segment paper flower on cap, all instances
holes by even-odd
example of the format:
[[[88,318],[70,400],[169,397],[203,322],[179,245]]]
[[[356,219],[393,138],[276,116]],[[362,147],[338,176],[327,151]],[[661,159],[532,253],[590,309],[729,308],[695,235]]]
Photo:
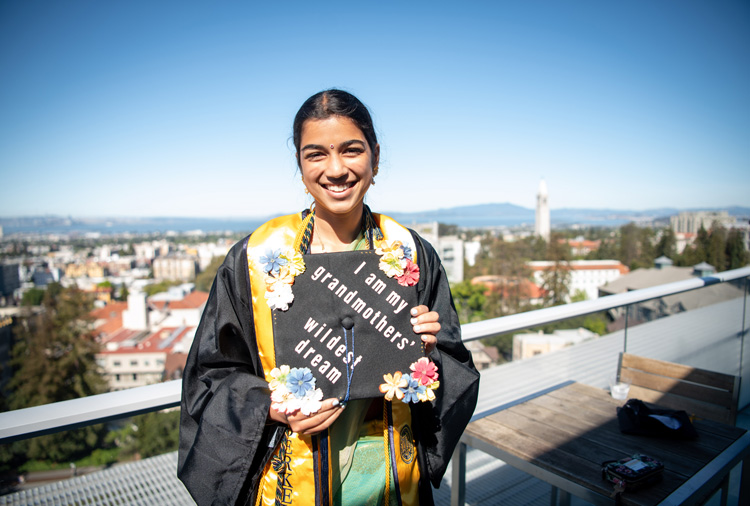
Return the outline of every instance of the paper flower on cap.
[[[401,286],[412,286],[416,285],[419,280],[420,274],[419,267],[415,263],[408,259],[405,259],[405,266],[401,275],[396,278],[398,282]]]
[[[418,282],[420,273],[418,266],[412,261],[412,251],[410,247],[404,245],[399,241],[389,242],[380,240],[375,251],[380,257],[379,268],[389,277],[395,277],[401,286],[413,286]]]
[[[290,249],[281,256],[281,258],[287,261],[286,267],[288,270],[289,275],[291,275],[292,279],[296,276],[303,273],[305,270],[305,266],[304,259],[301,253],[293,249]]]
[[[286,384],[287,378],[290,372],[290,367],[287,365],[283,365],[273,369],[270,373],[272,380],[269,384],[269,388],[272,390],[276,390],[281,386]]]
[[[402,376],[401,372],[397,371],[393,375],[389,374],[385,374],[383,377],[385,382],[379,386],[380,392],[385,394],[384,396],[386,400],[391,401],[394,396],[400,401],[404,396],[404,394],[400,389],[407,386],[407,378]]]
[[[275,283],[273,291],[267,290],[264,295],[270,308],[273,309],[278,309],[284,311],[288,310],[289,306],[294,300],[294,296],[290,285],[282,283]]]
[[[393,397],[406,403],[413,402],[412,403],[434,401],[436,398],[435,392],[439,386],[437,366],[426,357],[422,357],[410,365],[412,373],[408,375],[403,375],[399,370],[392,375],[388,374],[383,376],[385,382],[379,386],[380,392],[384,394],[384,398],[388,401],[392,401]]]
[[[287,378],[286,387],[289,392],[295,395],[295,397],[300,398],[304,397],[308,391],[315,389],[315,380],[309,368],[292,368]]]
[[[303,398],[298,400],[299,409],[304,415],[308,416],[319,411],[322,406],[322,402],[323,394],[322,390],[318,388],[319,389],[309,390],[308,391]]]
[[[415,403],[420,402],[419,395],[421,394],[425,394],[426,387],[424,385],[420,385],[418,381],[410,376],[407,376],[407,384],[405,387],[401,387],[400,390],[404,395],[403,402],[408,403],[410,402]]]
[[[422,394],[417,394],[418,398],[419,398],[420,402],[426,402],[435,400],[436,396],[435,395],[435,391],[439,386],[439,381],[435,381],[429,385],[425,386],[425,392]]]
[[[309,368],[291,368],[286,364],[272,370],[270,374],[272,379],[269,385],[271,392],[272,408],[281,413],[290,414],[300,411],[307,416],[317,412],[321,409],[323,393],[321,389],[315,387],[316,380]]]
[[[259,266],[261,271],[265,274],[266,291],[265,296],[267,303],[271,309],[286,311],[294,299],[292,287],[295,277],[305,271],[304,257],[295,249],[291,248],[282,253],[282,249],[268,249],[254,260],[254,265]],[[249,250],[248,256],[249,260],[251,255]]]
[[[261,256],[259,260],[264,272],[270,274],[278,275],[281,266],[286,265],[287,260],[281,257],[282,253],[280,249],[273,250],[269,249]]]
[[[410,368],[412,372],[411,376],[421,384],[426,386],[432,384],[438,377],[437,366],[426,357],[422,357],[410,365]]]

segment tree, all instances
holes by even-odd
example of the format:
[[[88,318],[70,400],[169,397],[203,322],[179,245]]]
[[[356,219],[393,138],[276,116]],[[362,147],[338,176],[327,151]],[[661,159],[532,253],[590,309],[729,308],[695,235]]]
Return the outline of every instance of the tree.
[[[147,296],[151,296],[157,293],[164,292],[168,291],[170,287],[180,285],[180,281],[164,280],[157,283],[153,283],[148,285],[144,287],[144,291]]]
[[[129,420],[118,430],[110,432],[107,436],[107,440],[110,444],[114,443],[120,450],[119,456],[120,460],[136,457],[147,458],[176,450],[179,442],[179,411],[170,411],[166,412],[152,412],[137,416]]]
[[[555,305],[564,303],[568,296],[571,276],[569,263],[571,256],[570,248],[567,242],[562,241],[559,234],[553,233],[547,246],[546,259],[553,262],[553,265],[545,270],[542,275],[542,287],[545,291],[545,305]]]
[[[35,288],[31,288],[24,292],[21,301],[21,306],[37,306],[41,304],[45,293],[43,289]]]
[[[223,262],[224,258],[216,255],[211,261],[207,268],[196,276],[195,285],[196,290],[206,292],[210,291],[213,282],[219,268]]]
[[[105,392],[106,383],[97,371],[95,356],[99,348],[91,332],[89,312],[93,304],[87,294],[76,288],[65,288],[54,282],[46,289],[39,314],[23,317],[16,330],[16,344],[13,349],[11,363],[14,368],[14,373],[9,383],[9,405],[11,409],[19,409],[77,398]],[[56,461],[66,461],[84,454],[98,443],[102,434],[100,427],[88,427],[84,429],[30,439],[27,443],[27,456],[32,459],[50,459]]]
[[[711,265],[715,267],[717,272],[725,271],[727,267],[726,250],[726,233],[725,229],[717,224],[714,224],[709,234],[708,243],[706,250],[707,262]]]
[[[665,256],[666,257],[672,259],[676,258],[677,254],[677,243],[675,233],[671,227],[665,227],[662,231],[661,236],[655,250],[655,257]]]
[[[481,284],[473,284],[468,280],[452,285],[451,291],[459,319],[462,324],[483,320],[484,316],[483,308],[486,300],[485,293],[487,289],[485,285]]]
[[[726,244],[726,256],[728,269],[735,269],[743,267],[749,263],[750,263],[750,256],[746,250],[741,232],[736,229],[731,229],[727,235]]]

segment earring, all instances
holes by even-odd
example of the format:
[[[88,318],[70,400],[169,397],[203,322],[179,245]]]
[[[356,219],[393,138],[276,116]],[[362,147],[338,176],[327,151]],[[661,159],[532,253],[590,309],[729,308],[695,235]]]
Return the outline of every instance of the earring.
[[[304,192],[309,195],[310,192],[309,191],[307,187],[305,186]],[[304,176],[301,176],[301,180],[302,180],[304,186]]]
[[[374,185],[375,185],[375,176],[378,174],[379,168],[380,167],[376,166],[372,169],[372,179],[371,184]]]

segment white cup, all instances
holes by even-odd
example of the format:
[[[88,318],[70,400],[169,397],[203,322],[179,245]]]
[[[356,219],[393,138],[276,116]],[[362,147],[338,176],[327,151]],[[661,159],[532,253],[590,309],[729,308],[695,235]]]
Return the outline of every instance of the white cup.
[[[610,389],[611,395],[613,399],[622,400],[627,399],[629,392],[630,386],[630,382],[622,380],[616,377],[610,378]]]

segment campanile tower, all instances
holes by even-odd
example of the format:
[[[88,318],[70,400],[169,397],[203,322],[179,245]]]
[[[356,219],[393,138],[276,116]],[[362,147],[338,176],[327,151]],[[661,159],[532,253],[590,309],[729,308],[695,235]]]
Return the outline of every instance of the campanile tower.
[[[549,241],[550,233],[550,212],[548,200],[548,193],[546,183],[543,178],[540,183],[537,198],[535,228],[535,234],[541,237],[546,241]]]

